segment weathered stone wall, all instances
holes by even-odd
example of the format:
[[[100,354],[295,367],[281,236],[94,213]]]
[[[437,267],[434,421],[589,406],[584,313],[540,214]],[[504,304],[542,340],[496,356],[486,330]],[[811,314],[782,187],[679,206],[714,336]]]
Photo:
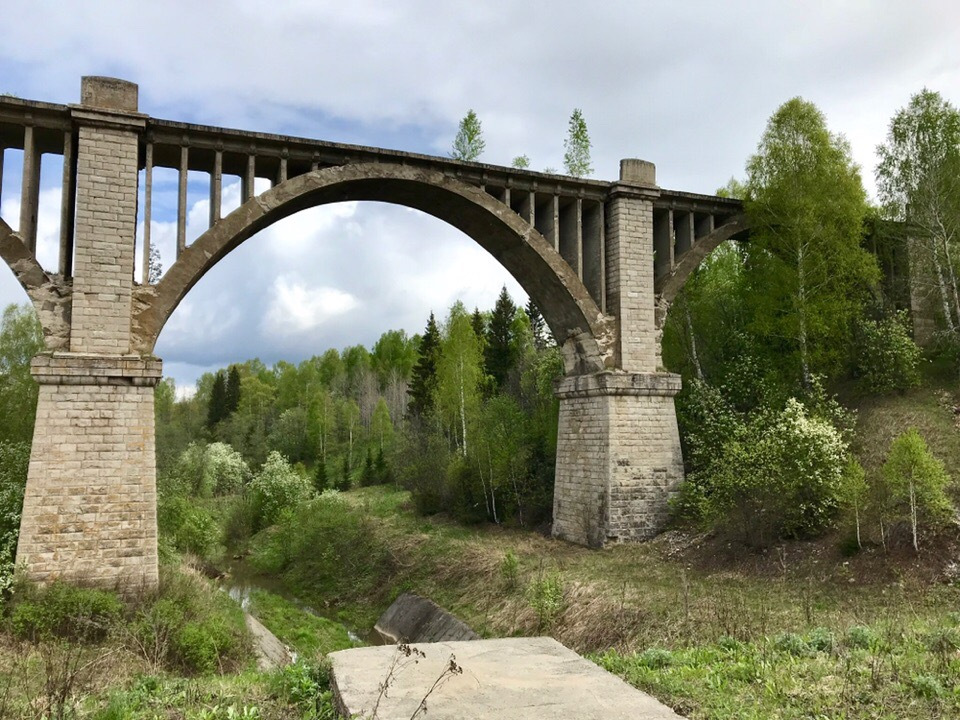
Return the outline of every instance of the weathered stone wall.
[[[602,373],[595,375],[566,378],[558,387],[557,394],[561,399],[554,506],[554,535],[578,543],[599,546],[612,542],[647,539],[662,529],[667,517],[669,500],[683,479],[683,465],[673,400],[680,387],[680,376],[663,373],[653,374]]]
[[[77,110],[74,114],[78,122],[84,123],[79,127],[73,301],[69,350],[76,352],[126,353],[130,350],[131,300],[134,262],[138,182],[138,130],[144,125],[143,121],[118,115]]]
[[[102,586],[120,586],[126,589],[151,588],[157,585],[157,543],[155,472],[154,386],[161,375],[161,362],[128,357],[79,356],[65,353],[34,358],[32,370],[40,385],[37,417],[24,502],[17,561],[26,565],[28,576],[43,583],[57,578]]]

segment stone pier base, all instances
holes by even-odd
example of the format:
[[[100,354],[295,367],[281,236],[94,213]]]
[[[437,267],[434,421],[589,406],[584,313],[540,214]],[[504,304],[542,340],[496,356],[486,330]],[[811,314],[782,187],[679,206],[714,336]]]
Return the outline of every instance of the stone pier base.
[[[23,509],[17,561],[25,565],[29,577],[41,583],[61,579],[76,583],[134,591],[155,588],[158,582],[155,465],[154,388],[161,375],[161,361],[133,356],[108,356],[57,353],[35,357],[31,370],[40,385],[36,422]]]
[[[668,501],[684,477],[682,455],[673,397],[680,391],[680,377],[674,374],[609,372],[565,378],[558,384],[556,393],[560,400],[553,530],[554,536],[581,544],[598,547],[614,542],[648,539],[664,528],[668,513]]]

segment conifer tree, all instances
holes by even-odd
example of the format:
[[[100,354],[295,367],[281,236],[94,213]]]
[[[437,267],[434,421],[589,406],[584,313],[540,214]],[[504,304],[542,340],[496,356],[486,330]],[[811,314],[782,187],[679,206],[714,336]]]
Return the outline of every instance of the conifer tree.
[[[471,324],[475,333],[480,340],[485,339],[485,321],[482,314],[479,309],[475,307],[475,309],[471,317]]]
[[[314,481],[314,486],[317,492],[321,493],[328,488],[328,479],[326,465],[322,459],[318,459],[316,467],[316,471]]]
[[[516,307],[509,295],[505,286],[503,286],[490,320],[486,335],[486,346],[484,350],[486,371],[493,379],[495,389],[500,389],[504,384],[513,365],[512,330],[511,326],[516,312]]]
[[[564,142],[565,151],[563,161],[566,173],[574,177],[584,177],[590,175],[593,171],[590,154],[591,143],[581,109],[576,108],[571,115],[568,128],[568,136]]]
[[[436,370],[440,344],[440,336],[433,312],[431,312],[425,331],[421,339],[419,349],[419,357],[413,370],[409,392],[410,397],[409,410],[411,414],[417,417],[423,417],[429,415],[434,408],[437,383],[437,374]]]
[[[525,307],[525,311],[530,321],[530,326],[534,341],[534,344],[537,350],[543,350],[547,344],[545,322],[537,306],[531,297]]]
[[[236,365],[231,365],[227,377],[225,391],[225,412],[227,417],[238,409],[240,401],[241,385],[241,379],[239,371]]]
[[[208,412],[207,425],[211,428],[226,417],[226,377],[221,369],[215,375],[208,407]]]

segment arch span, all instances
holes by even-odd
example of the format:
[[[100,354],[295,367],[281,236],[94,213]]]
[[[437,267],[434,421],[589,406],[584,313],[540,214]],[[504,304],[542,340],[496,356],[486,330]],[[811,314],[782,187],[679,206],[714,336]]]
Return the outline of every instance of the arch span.
[[[334,202],[363,200],[387,202],[421,210],[460,229],[495,257],[535,301],[555,336],[563,343],[568,373],[594,372],[612,366],[615,324],[601,312],[574,271],[533,227],[502,202],[479,189],[438,171],[388,163],[367,163],[320,169],[288,180],[251,199],[210,228],[182,253],[156,286],[143,286],[136,291],[132,330],[135,351],[150,354],[162,328],[188,291],[219,261],[255,233],[300,210]]]
[[[43,331],[46,347],[51,350],[65,349],[69,340],[70,306],[70,290],[59,276],[51,276],[43,269],[32,252],[27,248],[21,237],[0,217],[0,256],[10,268],[18,281],[27,293],[38,315]]]
[[[731,218],[708,234],[697,240],[695,244],[681,256],[673,271],[656,279],[655,284],[656,310],[656,322],[658,329],[663,329],[670,308],[680,291],[694,272],[709,255],[724,242],[748,231],[749,225],[746,215],[742,213]]]

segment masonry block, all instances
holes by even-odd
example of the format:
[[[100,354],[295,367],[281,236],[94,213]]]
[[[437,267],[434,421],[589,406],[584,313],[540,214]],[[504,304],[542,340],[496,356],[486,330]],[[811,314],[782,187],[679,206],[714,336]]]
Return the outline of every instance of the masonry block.
[[[118,356],[95,356],[60,353],[35,357],[31,369],[40,386],[36,422],[23,509],[17,557],[31,579],[43,583],[61,579],[75,583],[133,591],[154,589],[158,583],[154,403],[154,386],[161,376],[160,360]]]
[[[668,517],[668,503],[685,475],[673,399],[680,388],[680,376],[666,373],[607,373],[566,378],[557,385],[556,393],[560,400],[553,529],[554,536],[576,543],[598,547],[612,543],[649,539],[661,531]]]

